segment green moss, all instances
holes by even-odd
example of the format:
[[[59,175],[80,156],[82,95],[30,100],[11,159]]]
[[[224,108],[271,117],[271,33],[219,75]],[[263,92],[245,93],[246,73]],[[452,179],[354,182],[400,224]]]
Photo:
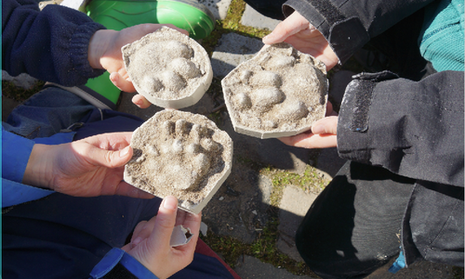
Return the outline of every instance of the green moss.
[[[217,20],[214,29],[209,36],[201,41],[201,45],[205,48],[207,52],[211,56],[216,45],[223,34],[234,32],[246,36],[253,37],[262,38],[272,32],[270,30],[260,29],[252,27],[242,25],[240,22],[246,6],[246,3],[242,0],[232,0],[228,10],[226,18],[223,20]]]
[[[241,256],[247,255],[258,259],[265,263],[268,263],[276,267],[285,269],[290,272],[296,275],[314,275],[314,273],[303,263],[296,261],[279,251],[276,244],[279,237],[278,226],[280,224],[276,215],[263,229],[258,235],[255,241],[250,244],[245,244],[235,238],[227,236],[218,236],[209,231],[207,237],[201,236],[202,240],[216,252],[222,256],[227,264],[234,269]]]
[[[277,169],[270,167],[264,168],[260,170],[261,174],[265,175],[271,178],[272,180],[273,187],[270,199],[273,206],[278,206],[282,196],[283,191],[286,186],[293,185],[301,189],[307,193],[313,192],[314,193],[318,193],[322,191],[327,184],[328,184],[329,180],[322,177],[317,171],[317,169],[309,165],[308,164],[305,171],[302,175],[288,171],[284,170]]]

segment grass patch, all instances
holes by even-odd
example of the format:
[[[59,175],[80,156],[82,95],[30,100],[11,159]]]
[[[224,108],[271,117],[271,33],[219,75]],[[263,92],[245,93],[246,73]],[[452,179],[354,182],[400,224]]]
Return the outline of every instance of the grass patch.
[[[246,3],[242,0],[232,0],[231,4],[230,4],[226,18],[223,20],[217,20],[214,29],[208,37],[201,40],[201,45],[206,49],[207,53],[211,56],[214,50],[223,34],[234,32],[245,36],[252,37],[262,38],[272,32],[265,29],[260,29],[248,26],[243,26],[240,22],[246,6]]]
[[[298,187],[306,193],[315,193],[317,194],[321,192],[329,182],[329,180],[324,178],[318,173],[317,169],[309,165],[308,164],[305,171],[302,175],[288,171],[268,167],[261,169],[260,173],[269,177],[271,177],[273,186],[271,197],[270,197],[272,205],[278,207],[285,187],[291,185]]]
[[[271,178],[273,186],[271,196],[271,205],[267,212],[270,221],[264,226],[262,230],[257,232],[258,234],[255,240],[249,244],[244,244],[241,241],[229,236],[220,236],[215,234],[210,230],[207,237],[200,236],[214,251],[220,254],[228,265],[234,268],[242,256],[250,256],[256,258],[265,263],[268,263],[278,268],[282,268],[295,275],[300,275],[317,276],[302,262],[298,262],[278,250],[277,244],[279,237],[279,205],[284,188],[288,185],[294,185],[302,189],[307,192],[323,189],[327,181],[320,176],[313,167],[308,166],[302,175],[278,169],[271,166],[265,166],[246,157],[239,156],[235,158],[235,162],[257,171],[261,174]]]
[[[296,275],[315,275],[304,263],[298,262],[289,257],[278,250],[276,245],[279,235],[278,228],[279,222],[277,217],[275,216],[263,229],[258,235],[255,241],[250,244],[245,244],[235,238],[227,236],[218,236],[209,231],[207,236],[201,236],[201,239],[215,251],[223,257],[225,261],[231,268],[235,268],[241,256],[250,256],[258,259],[265,263],[268,263],[276,267],[286,269],[287,271]]]

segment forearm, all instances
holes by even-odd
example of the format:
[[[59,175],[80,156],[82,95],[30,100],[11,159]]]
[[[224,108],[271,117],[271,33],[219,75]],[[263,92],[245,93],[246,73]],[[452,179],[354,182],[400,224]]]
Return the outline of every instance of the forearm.
[[[2,207],[10,206],[29,201],[41,198],[54,192],[40,188],[27,186],[22,183],[29,158],[34,146],[34,142],[14,134],[8,132],[2,129]]]
[[[434,0],[415,0],[405,1],[401,0],[389,1],[376,0],[374,1],[345,1],[340,4],[330,0],[313,1],[305,0],[288,0],[283,7],[284,15],[289,16],[295,9],[323,34],[342,63],[346,62],[352,55],[356,51],[365,45],[372,38],[380,34],[404,18],[412,14]]]
[[[103,70],[97,70],[92,68],[88,60],[88,53],[89,41],[96,31],[105,28],[101,25],[94,22],[84,13],[58,5],[47,5],[41,12],[33,1],[21,0],[22,1],[6,0],[2,2],[2,43],[3,51],[2,68],[14,76],[23,72],[42,80],[56,82],[67,86],[78,85],[86,83],[87,79],[95,77],[103,73]]]
[[[28,185],[44,188],[51,189],[52,182],[53,176],[52,170],[54,169],[52,163],[54,159],[54,148],[58,148],[58,145],[53,145],[35,144],[31,152],[25,171],[23,176],[22,183]]]
[[[448,71],[435,74],[419,82],[414,82],[409,80],[374,74],[370,77],[358,78],[351,82],[346,89],[339,116],[337,135],[338,139],[338,152],[342,158],[384,167],[395,173],[412,178],[463,187],[463,165],[464,125],[463,72],[452,72]]]
[[[104,55],[104,50],[109,49],[109,44],[111,44],[115,33],[118,31],[112,30],[98,30],[91,39],[89,45],[88,61],[91,66],[96,69],[104,69],[101,63],[101,59]]]

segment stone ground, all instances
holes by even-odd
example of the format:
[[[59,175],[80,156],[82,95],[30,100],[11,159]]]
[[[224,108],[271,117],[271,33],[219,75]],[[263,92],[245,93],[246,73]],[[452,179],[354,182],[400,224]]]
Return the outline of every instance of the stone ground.
[[[234,156],[233,169],[231,174],[203,212],[203,222],[208,227],[207,234],[213,234],[222,237],[231,237],[244,244],[250,244],[257,240],[270,221],[279,220],[278,231],[279,236],[275,244],[281,254],[288,256],[292,261],[303,262],[294,245],[294,234],[304,215],[323,187],[330,181],[344,161],[338,157],[336,149],[310,150],[286,146],[276,139],[263,140],[235,133],[229,120],[227,112],[222,101],[222,94],[219,82],[226,74],[241,62],[253,56],[263,45],[260,39],[246,36],[239,33],[232,32],[223,34],[213,52],[211,59],[215,77],[211,88],[198,104],[183,110],[206,115],[215,120],[219,127],[229,133],[234,143]],[[305,275],[298,276],[291,273],[283,267],[265,263],[250,255],[242,255],[235,264],[233,269],[243,278],[319,278],[310,272]],[[425,262],[419,262],[394,274],[387,272],[388,264],[367,278],[374,279],[397,278],[455,278],[453,267],[445,265]],[[272,30],[280,21],[264,17],[247,5],[241,19],[241,24],[258,28]],[[330,95],[334,103],[340,101],[345,87],[353,73],[349,71],[341,70],[330,76]],[[139,109],[131,103],[132,94],[123,93],[118,110],[136,115],[146,120],[161,109],[154,106],[144,110]],[[200,2],[206,5],[218,19],[225,19],[231,0],[204,0]],[[2,104],[4,118],[16,103],[4,98]],[[308,179],[303,186],[290,177],[298,177],[301,181]],[[221,255],[223,251],[215,251]]]

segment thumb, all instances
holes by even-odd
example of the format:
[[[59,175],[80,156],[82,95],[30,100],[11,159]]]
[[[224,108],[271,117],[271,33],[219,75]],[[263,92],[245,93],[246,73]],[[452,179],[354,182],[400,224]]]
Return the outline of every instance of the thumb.
[[[282,42],[289,36],[288,33],[285,22],[280,22],[271,33],[266,36],[262,38],[262,42],[267,45],[271,45],[273,44]]]
[[[92,146],[88,153],[88,158],[92,164],[109,168],[115,168],[124,166],[132,157],[133,152],[131,147],[127,146],[120,150],[107,150]]]
[[[167,244],[169,247],[170,240],[176,220],[177,207],[178,203],[177,199],[173,196],[166,196],[163,200],[160,206],[155,222],[151,237],[149,239],[148,245],[156,249],[166,249]]]
[[[269,45],[282,42],[286,40],[289,37],[295,34],[308,27],[308,21],[304,18],[298,13],[294,11],[290,16],[279,23],[271,33],[263,38],[262,42]]]

